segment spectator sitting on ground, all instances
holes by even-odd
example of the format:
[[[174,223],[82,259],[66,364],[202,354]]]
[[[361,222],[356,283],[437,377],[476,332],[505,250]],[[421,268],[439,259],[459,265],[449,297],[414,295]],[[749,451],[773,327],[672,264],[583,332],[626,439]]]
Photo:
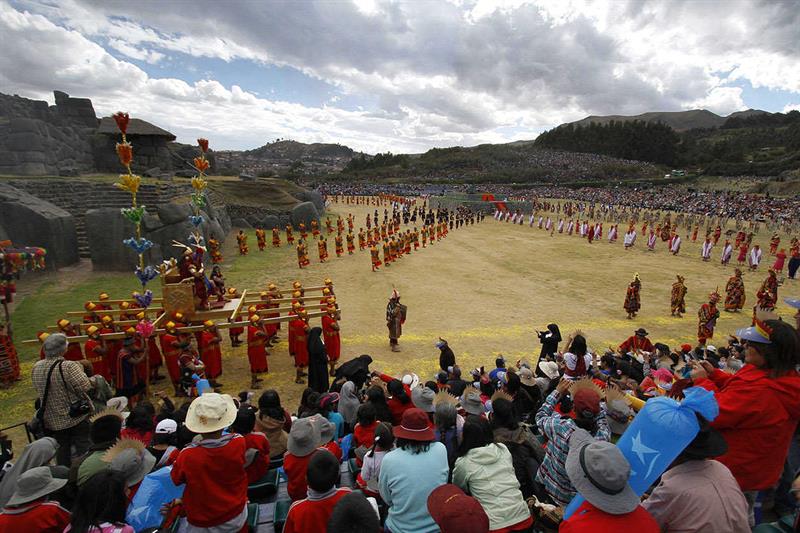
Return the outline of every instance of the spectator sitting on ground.
[[[442,533],[490,533],[490,520],[483,508],[475,498],[468,496],[457,486],[453,484],[445,484],[434,490],[428,498],[427,506],[430,513]]]
[[[488,420],[474,417],[465,422],[462,441],[459,450],[459,455],[452,473],[453,483],[473,496],[481,505],[489,518],[491,531],[501,530],[508,532],[530,530],[533,521],[514,472],[512,456],[503,443],[494,443],[494,436]]]
[[[426,508],[427,499],[433,489],[447,482],[449,471],[445,446],[434,441],[435,437],[426,414],[418,408],[412,408],[405,411],[400,425],[393,427],[397,447],[383,458],[379,480],[379,491],[383,500],[389,508],[385,526],[393,533],[436,533],[438,529]]]
[[[201,439],[181,450],[171,472],[171,479],[176,485],[185,484],[182,500],[188,524],[197,528],[211,528],[218,527],[220,531],[237,531],[245,525],[247,514],[247,475],[245,471],[245,459],[246,443],[244,438],[234,433],[223,434],[223,430],[229,427],[236,419],[237,410],[232,398],[228,395],[208,392],[192,401],[186,416],[185,426],[191,431],[200,435]]]
[[[239,434],[244,437],[246,446],[246,465],[245,469],[248,479],[248,484],[252,484],[262,479],[269,469],[270,457],[270,445],[264,433],[254,432],[256,418],[254,409],[249,406],[239,407],[235,420],[228,431]]]
[[[125,523],[126,510],[128,505],[128,500],[125,493],[125,479],[123,475],[109,470],[103,470],[90,477],[79,491],[72,513],[70,524],[64,531],[68,533],[134,533],[134,529]]]
[[[318,425],[309,418],[300,418],[294,422],[288,438],[287,451],[284,457],[283,467],[286,473],[288,482],[287,487],[289,497],[294,501],[300,500],[305,497],[307,489],[306,475],[307,467],[312,455],[317,449],[321,439]]]
[[[676,532],[687,533],[749,533],[747,503],[739,486],[726,466],[712,459],[727,452],[727,444],[721,434],[710,426],[708,421],[699,416],[700,430],[694,440],[687,446],[662,475],[660,483],[642,505],[659,523],[662,533]]]
[[[28,470],[16,479],[16,489],[0,513],[0,531],[11,533],[15,532],[62,533],[70,521],[70,513],[54,501],[49,501],[49,496],[63,488],[67,483],[67,479],[57,479],[53,478],[49,467],[39,466]]]
[[[631,470],[630,464],[617,446],[608,442],[595,440],[590,434],[582,429],[576,429],[570,441],[566,467],[570,482],[586,500],[559,528],[559,532],[572,533],[582,532],[591,533],[616,533],[622,531],[634,531],[638,533],[659,533],[659,525],[639,503],[639,498],[628,483]]]
[[[336,483],[339,478],[339,462],[334,455],[326,450],[318,450],[308,463],[307,472],[308,492],[306,498],[295,502],[290,507],[283,530],[284,533],[309,533],[326,531],[328,523],[334,508],[338,501],[351,492],[349,488],[336,488]]]

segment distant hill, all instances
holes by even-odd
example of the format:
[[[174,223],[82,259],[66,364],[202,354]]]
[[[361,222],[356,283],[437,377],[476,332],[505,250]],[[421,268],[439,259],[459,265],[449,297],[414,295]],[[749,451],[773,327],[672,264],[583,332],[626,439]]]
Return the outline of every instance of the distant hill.
[[[223,172],[242,173],[265,176],[288,175],[306,175],[341,171],[357,152],[346,146],[338,144],[315,143],[309,144],[291,140],[277,140],[254,149],[243,151],[218,151],[216,155],[218,168]]]
[[[718,115],[710,111],[702,109],[675,112],[650,112],[632,116],[619,115],[597,116],[589,116],[581,120],[569,123],[575,126],[584,126],[591,123],[606,124],[613,121],[620,122],[626,122],[638,120],[646,122],[661,122],[679,132],[692,129],[721,127],[728,118],[737,117],[741,118],[761,114],[768,114],[764,111],[751,109],[733,113],[727,117]]]

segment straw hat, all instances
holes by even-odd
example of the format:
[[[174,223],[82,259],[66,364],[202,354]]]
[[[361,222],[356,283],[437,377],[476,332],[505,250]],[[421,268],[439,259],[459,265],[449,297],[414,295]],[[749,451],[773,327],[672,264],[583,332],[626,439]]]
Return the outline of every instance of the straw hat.
[[[555,379],[559,377],[559,367],[557,362],[551,361],[543,361],[539,363],[538,367],[550,380]]]
[[[215,323],[211,320],[207,320],[202,324],[207,328],[211,328],[215,326]]]
[[[237,410],[236,406],[230,395],[208,392],[195,399],[191,404],[186,415],[185,426],[191,431],[195,433],[212,433],[223,429],[231,425],[236,418]]]
[[[107,293],[103,292],[99,294],[99,300],[102,301],[109,299],[109,295]]]
[[[85,303],[84,308],[88,311],[93,311],[95,308],[96,310],[96,306],[93,302],[89,301]]]

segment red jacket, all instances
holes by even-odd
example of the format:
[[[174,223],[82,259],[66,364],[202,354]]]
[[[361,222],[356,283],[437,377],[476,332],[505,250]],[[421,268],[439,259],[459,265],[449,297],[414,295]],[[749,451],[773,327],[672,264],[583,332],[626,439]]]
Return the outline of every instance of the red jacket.
[[[254,461],[245,469],[248,477],[248,484],[255,483],[264,477],[269,469],[270,457],[270,447],[269,442],[263,433],[256,432],[252,432],[244,436],[247,449],[252,449],[257,450],[258,454]]]
[[[283,530],[284,533],[310,533],[323,532],[327,531],[327,525],[334,508],[338,501],[343,497],[352,491],[348,488],[333,489],[333,492],[326,497],[317,499],[307,498],[293,503],[288,512]]]
[[[301,500],[307,496],[307,480],[306,476],[308,464],[314,452],[302,457],[296,456],[288,452],[284,456],[284,462],[283,467],[287,477],[287,490],[288,494],[293,501]]]
[[[761,490],[773,487],[781,475],[792,436],[800,419],[800,375],[794,371],[778,378],[770,378],[768,371],[746,364],[734,375],[717,370],[707,379],[698,379],[695,384],[714,392],[721,412],[711,425],[722,433],[728,444],[728,452],[717,459],[730,469],[743,491]]]
[[[244,467],[245,461],[246,442],[242,436],[237,434],[229,434],[215,440],[206,440],[188,446],[180,452],[171,472],[172,481],[177,485],[186,483],[183,498],[183,504],[189,523],[195,526],[206,528],[222,524],[238,516],[244,509],[247,502],[247,494],[248,482]]]
[[[640,505],[633,512],[620,515],[609,514],[595,507],[588,502],[584,502],[569,519],[561,523],[559,527],[559,533],[613,533],[624,532],[649,533],[660,533],[660,528],[655,519]]]

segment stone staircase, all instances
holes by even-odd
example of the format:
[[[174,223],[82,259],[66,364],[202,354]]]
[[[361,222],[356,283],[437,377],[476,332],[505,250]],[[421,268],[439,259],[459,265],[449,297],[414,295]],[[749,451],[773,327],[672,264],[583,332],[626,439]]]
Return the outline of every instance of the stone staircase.
[[[67,179],[45,179],[10,180],[9,184],[43,200],[47,201],[65,210],[74,216],[80,258],[89,258],[90,254],[85,221],[86,210],[102,208],[120,208],[131,207],[131,198],[129,193],[116,188],[112,183],[93,180]],[[188,184],[157,183],[159,184],[142,184],[137,195],[137,204],[147,206],[147,212],[155,214],[155,205],[169,202],[176,198],[190,194],[192,187]]]

